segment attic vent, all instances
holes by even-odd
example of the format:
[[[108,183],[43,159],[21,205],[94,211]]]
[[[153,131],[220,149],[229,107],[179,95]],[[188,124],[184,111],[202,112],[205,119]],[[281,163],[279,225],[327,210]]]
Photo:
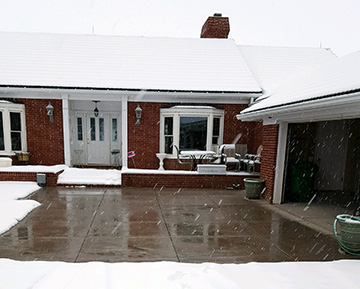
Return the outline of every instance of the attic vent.
[[[214,15],[212,16],[217,17],[222,17],[222,13],[214,13]]]

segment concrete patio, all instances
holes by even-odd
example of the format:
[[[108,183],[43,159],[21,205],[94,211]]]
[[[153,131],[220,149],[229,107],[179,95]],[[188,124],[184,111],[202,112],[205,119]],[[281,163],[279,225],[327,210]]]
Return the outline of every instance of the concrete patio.
[[[271,205],[262,200],[247,200],[243,190],[232,190],[161,188],[96,188],[74,187],[44,187],[30,197],[43,205],[34,210],[22,221],[0,237],[0,258],[9,258],[17,260],[52,260],[72,262],[100,261],[111,262],[129,262],[160,261],[238,263],[255,261],[260,262],[275,261],[325,261],[357,258],[339,253],[339,247],[332,233],[331,224],[337,214],[345,213],[347,209],[341,206],[311,204],[306,210],[306,204],[286,204],[278,206]]]

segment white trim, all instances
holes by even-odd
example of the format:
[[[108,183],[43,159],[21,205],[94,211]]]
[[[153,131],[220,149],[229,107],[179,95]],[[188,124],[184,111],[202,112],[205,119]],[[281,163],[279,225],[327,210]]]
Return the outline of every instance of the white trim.
[[[277,157],[276,162],[275,175],[273,193],[273,204],[279,204],[282,202],[283,198],[284,173],[285,167],[286,150],[287,140],[288,127],[288,123],[281,122],[279,125],[278,141],[277,148]]]
[[[65,165],[70,166],[71,166],[71,152],[70,131],[70,126],[69,105],[69,99],[68,95],[62,95],[62,105],[63,123],[63,127],[64,147],[64,157]]]
[[[0,151],[0,155],[15,155],[16,152],[27,152],[27,140],[26,129],[27,131],[26,125],[25,108],[24,104],[20,104],[12,103],[8,101],[0,101],[0,110],[3,114],[3,123],[4,145],[4,150]],[[20,113],[21,129],[20,133],[21,141],[21,150],[12,151],[11,134],[10,112]]]
[[[69,100],[92,100],[95,95],[97,100],[104,101],[117,101],[125,99],[130,102],[158,102],[177,103],[181,102],[192,103],[211,103],[234,104],[248,104],[251,98],[261,96],[261,93],[233,92],[225,92],[173,91],[157,91],[135,90],[128,90],[88,89],[78,88],[80,89],[68,88],[51,88],[13,87],[0,87],[0,96],[4,97],[34,99],[61,99],[63,94],[67,94],[69,96]]]
[[[279,107],[272,107],[256,111],[237,114],[237,120],[248,121],[263,121],[264,125],[278,123],[282,121],[295,123],[345,119],[358,118],[360,117],[360,93],[351,93],[353,94],[341,95],[320,99],[308,100],[304,102],[293,104],[289,104]]]
[[[218,143],[217,145],[221,145],[223,141],[224,119],[224,110],[215,108],[210,106],[182,106],[180,105],[169,108],[164,108],[160,110],[160,134],[159,149],[160,153],[165,153],[164,132],[164,127],[165,117],[173,117],[173,144],[179,147],[180,123],[180,117],[207,117],[207,131],[206,150],[211,151],[213,150],[212,138],[213,126],[213,119],[217,117],[220,118],[220,129]],[[174,147],[172,154],[168,154],[167,157],[168,158],[177,154]]]
[[[127,99],[122,99],[121,104],[121,127],[122,139],[121,137],[122,145],[122,150],[121,148],[122,154],[122,158],[121,156],[122,162],[122,168],[127,170],[128,166],[128,103]]]

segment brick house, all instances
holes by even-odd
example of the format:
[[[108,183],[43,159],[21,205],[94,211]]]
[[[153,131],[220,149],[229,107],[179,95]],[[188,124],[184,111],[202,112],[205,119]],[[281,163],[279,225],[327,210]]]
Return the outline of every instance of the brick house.
[[[14,165],[23,163],[17,156],[29,155],[28,165],[47,165],[64,164],[70,166],[111,167],[118,164],[123,168],[156,169],[160,166],[156,153],[166,153],[165,169],[183,169],[177,162],[174,144],[184,149],[197,149],[216,150],[222,143],[231,143],[241,134],[238,143],[247,144],[249,153],[255,153],[260,144],[277,141],[278,126],[263,126],[260,118],[250,122],[237,121],[236,116],[256,99],[260,99],[270,91],[300,72],[326,62],[335,57],[329,50],[317,48],[285,48],[236,45],[233,40],[227,38],[230,28],[228,18],[217,14],[205,21],[200,39],[46,34],[0,33],[0,62],[2,66],[0,73],[0,156],[12,156]],[[270,185],[273,178],[273,161],[262,165],[261,171]],[[276,155],[266,145],[263,156],[275,159]],[[133,151],[136,156],[129,160],[128,151]],[[181,137],[181,133],[188,133],[188,138]],[[272,199],[270,190],[268,199]],[[141,116],[136,114],[140,110]]]
[[[359,131],[360,85],[359,76],[360,53],[356,52],[340,58],[336,58],[281,85],[276,91],[265,96],[238,115],[238,119],[244,121],[260,121],[264,124],[263,139],[263,165],[260,176],[268,182],[265,196],[271,203],[280,203],[293,200],[308,201],[316,194],[342,204],[349,204],[360,201],[360,170],[360,136]]]

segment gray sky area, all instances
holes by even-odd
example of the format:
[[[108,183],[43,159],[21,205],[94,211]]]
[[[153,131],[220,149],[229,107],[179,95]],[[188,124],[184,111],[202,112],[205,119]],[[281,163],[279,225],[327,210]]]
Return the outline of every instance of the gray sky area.
[[[30,0],[0,0],[1,8],[0,31],[37,32],[110,35],[137,36],[186,37],[199,37],[201,28],[207,17],[217,13],[221,13],[230,19],[230,30],[229,38],[234,38],[237,44],[276,46],[322,47],[331,48],[339,57],[360,49],[360,0],[226,0]]]

